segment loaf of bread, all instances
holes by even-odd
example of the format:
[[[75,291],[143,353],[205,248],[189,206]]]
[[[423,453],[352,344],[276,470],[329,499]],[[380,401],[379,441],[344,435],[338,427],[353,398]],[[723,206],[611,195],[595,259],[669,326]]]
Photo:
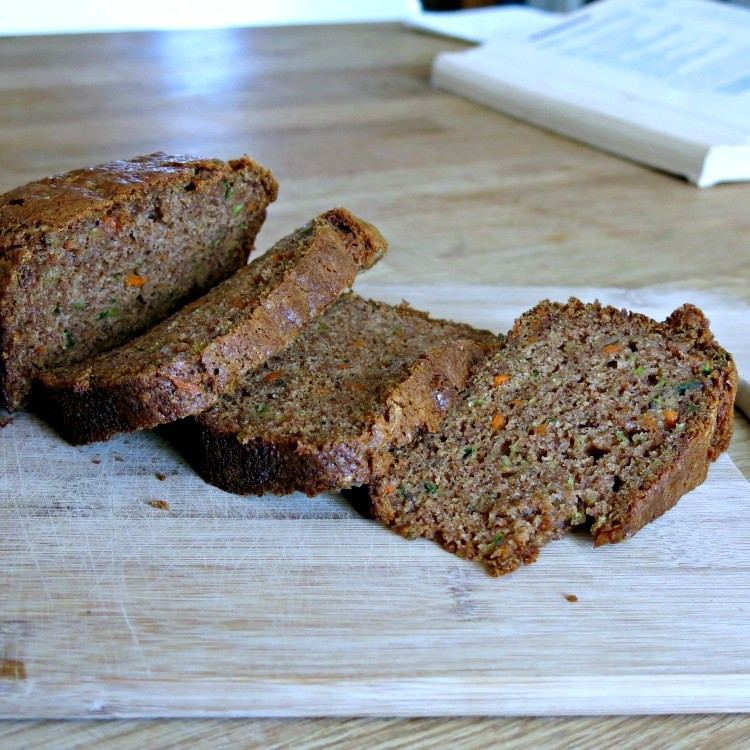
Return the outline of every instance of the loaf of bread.
[[[209,482],[233,493],[252,494],[302,492],[312,495],[325,490],[337,490],[368,483],[374,455],[386,447],[410,443],[420,430],[435,430],[449,404],[463,388],[474,364],[500,343],[493,334],[456,323],[433,319],[405,304],[395,307],[349,294],[341,298],[291,344],[244,378],[234,393],[222,396],[214,407],[178,425],[173,432],[200,474]]]
[[[118,161],[32,182],[0,196],[0,405],[12,411],[25,403],[34,374],[43,369],[78,362],[125,342],[201,294],[245,264],[270,203],[277,195],[277,184],[270,172],[248,158],[225,162],[158,153],[126,161]]]
[[[589,525],[596,545],[621,541],[673,506],[682,495],[705,480],[708,464],[729,446],[737,375],[732,357],[715,342],[703,313],[691,305],[682,306],[662,324],[637,314],[572,299],[566,304],[541,303],[517,321],[500,353],[486,359],[436,431],[409,446],[387,451],[370,488],[373,514],[406,537],[422,536],[463,557],[482,561],[495,576],[533,561],[542,545],[565,534],[572,526]]]
[[[384,254],[387,245],[375,228],[341,208],[330,210],[278,242],[271,250],[151,330],[121,347],[79,364],[40,373],[36,392],[48,418],[71,443],[78,444],[105,439],[118,432],[148,428],[200,412],[215,404],[219,394],[231,391],[239,379],[274,355],[351,286],[359,270],[371,266]]]

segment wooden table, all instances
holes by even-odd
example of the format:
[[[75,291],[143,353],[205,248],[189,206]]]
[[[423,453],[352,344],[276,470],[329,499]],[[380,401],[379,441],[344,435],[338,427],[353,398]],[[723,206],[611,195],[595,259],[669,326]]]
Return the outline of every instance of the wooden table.
[[[375,222],[391,241],[392,251],[372,273],[378,281],[421,282],[448,279],[509,285],[664,286],[720,290],[750,301],[749,185],[723,186],[702,192],[677,179],[638,167],[429,88],[429,63],[438,51],[462,45],[383,25],[13,39],[0,40],[0,192],[48,173],[157,150],[227,157],[246,152],[274,170],[282,190],[258,241],[262,248],[314,214],[339,203]],[[475,747],[503,742],[505,747],[664,747],[684,743],[700,748],[737,746],[750,740],[750,716],[685,716],[652,718],[221,721],[7,722],[0,726],[0,747],[91,745],[122,748],[149,746],[273,746],[338,747],[358,745]],[[750,476],[750,425],[740,414],[730,455],[746,476]]]

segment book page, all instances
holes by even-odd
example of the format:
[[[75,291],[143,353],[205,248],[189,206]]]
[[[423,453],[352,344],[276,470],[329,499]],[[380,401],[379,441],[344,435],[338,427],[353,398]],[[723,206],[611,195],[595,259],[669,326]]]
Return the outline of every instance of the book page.
[[[469,51],[440,54],[433,65],[433,84],[611,152],[680,175],[701,186],[736,180],[750,180],[750,10],[707,0],[602,0],[564,18],[521,35],[490,41]]]
[[[587,73],[594,79],[604,74],[610,76],[608,85],[630,91],[640,97],[664,100],[680,107],[692,106],[704,114],[710,113],[719,120],[747,128],[750,115],[750,11],[703,0],[610,0],[592,6],[559,23],[527,36],[523,43],[539,53],[566,61],[579,75]]]

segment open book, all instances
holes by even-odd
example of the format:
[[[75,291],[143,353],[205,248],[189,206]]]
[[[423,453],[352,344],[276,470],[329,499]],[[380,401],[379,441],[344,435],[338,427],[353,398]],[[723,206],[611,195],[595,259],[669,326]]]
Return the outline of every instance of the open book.
[[[750,180],[750,11],[708,0],[601,0],[561,19],[540,17],[539,28],[492,39],[475,49],[438,55],[433,67],[434,85],[587,143],[686,178],[701,187],[729,181]]]

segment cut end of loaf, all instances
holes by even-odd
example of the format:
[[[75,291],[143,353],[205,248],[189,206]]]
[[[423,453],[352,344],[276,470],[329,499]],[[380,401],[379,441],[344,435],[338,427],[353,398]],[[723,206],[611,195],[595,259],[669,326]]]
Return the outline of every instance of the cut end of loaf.
[[[24,404],[34,375],[43,369],[79,362],[130,339],[219,282],[245,264],[266,213],[267,204],[276,198],[277,186],[270,172],[248,158],[227,162],[157,154],[79,170],[28,184],[0,197],[0,311],[3,324],[1,389],[3,406],[12,410]]]

